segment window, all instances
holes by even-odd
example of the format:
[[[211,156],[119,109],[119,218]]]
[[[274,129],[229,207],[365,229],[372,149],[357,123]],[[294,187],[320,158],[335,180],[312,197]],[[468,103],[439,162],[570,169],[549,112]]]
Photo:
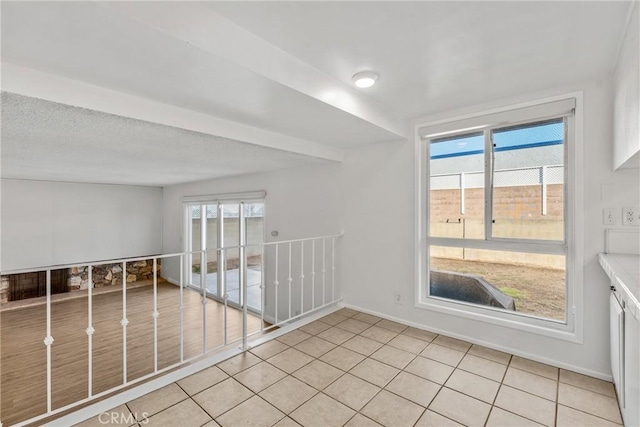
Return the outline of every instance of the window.
[[[418,249],[419,279],[418,305],[480,316],[525,325],[542,326],[553,330],[574,331],[575,293],[575,259],[573,226],[568,219],[575,217],[575,198],[572,187],[575,180],[575,148],[574,125],[575,97],[510,109],[504,109],[463,119],[418,126],[419,161],[418,175],[419,223]]]

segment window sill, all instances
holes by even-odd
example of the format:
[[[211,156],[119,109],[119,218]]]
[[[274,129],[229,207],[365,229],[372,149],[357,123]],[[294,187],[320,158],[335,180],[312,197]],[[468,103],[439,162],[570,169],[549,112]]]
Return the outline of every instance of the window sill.
[[[472,320],[486,323],[539,335],[576,343],[582,343],[582,338],[581,334],[577,332],[570,322],[569,324],[555,321],[509,313],[496,309],[480,307],[476,305],[463,302],[448,301],[437,297],[425,297],[421,296],[417,300],[415,307],[422,309],[439,312],[453,316],[466,318]]]

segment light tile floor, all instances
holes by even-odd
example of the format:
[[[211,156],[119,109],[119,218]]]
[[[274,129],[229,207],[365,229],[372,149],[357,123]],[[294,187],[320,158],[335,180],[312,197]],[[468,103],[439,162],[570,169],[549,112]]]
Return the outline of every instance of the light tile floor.
[[[126,425],[155,426],[344,426],[540,426],[614,426],[622,424],[615,393],[611,383],[390,321],[345,308],[244,353],[84,422],[82,426]]]

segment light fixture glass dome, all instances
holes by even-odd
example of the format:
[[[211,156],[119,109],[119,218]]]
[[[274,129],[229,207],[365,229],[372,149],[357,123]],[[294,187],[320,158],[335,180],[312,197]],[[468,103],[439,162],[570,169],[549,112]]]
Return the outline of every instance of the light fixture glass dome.
[[[360,72],[353,75],[352,80],[357,87],[362,88],[367,88],[373,86],[378,78],[377,74],[370,71],[363,71],[365,72]]]

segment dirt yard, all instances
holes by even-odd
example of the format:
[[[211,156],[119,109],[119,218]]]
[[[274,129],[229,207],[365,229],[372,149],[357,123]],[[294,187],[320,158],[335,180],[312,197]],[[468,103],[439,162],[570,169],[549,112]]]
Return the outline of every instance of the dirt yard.
[[[563,270],[517,265],[439,258],[431,257],[431,269],[442,270],[478,275],[497,287],[504,293],[514,298],[517,311],[556,320],[564,320],[565,314],[565,271]]]

